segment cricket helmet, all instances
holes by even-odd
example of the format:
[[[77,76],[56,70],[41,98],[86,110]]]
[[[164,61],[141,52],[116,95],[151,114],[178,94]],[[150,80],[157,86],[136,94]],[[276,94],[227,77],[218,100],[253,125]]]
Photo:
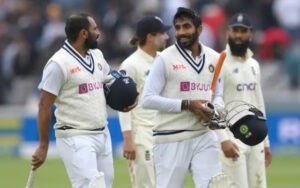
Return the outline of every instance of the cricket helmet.
[[[138,94],[136,86],[136,84],[131,77],[128,76],[124,70],[120,70],[119,72],[115,70],[113,70],[108,77],[107,81],[104,81],[104,89],[107,106],[108,104],[112,109],[120,111],[128,107],[134,103]]]
[[[254,106],[243,101],[232,101],[226,104],[226,109],[228,112],[228,122],[227,124],[232,133],[233,133],[234,137],[240,140],[247,145],[253,146],[258,144],[262,142],[265,138],[267,136],[268,130],[266,118],[262,112]]]

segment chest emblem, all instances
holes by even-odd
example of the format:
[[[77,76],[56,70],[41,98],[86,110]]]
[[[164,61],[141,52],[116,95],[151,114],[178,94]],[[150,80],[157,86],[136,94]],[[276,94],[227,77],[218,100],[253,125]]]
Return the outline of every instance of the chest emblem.
[[[239,71],[238,67],[237,69],[236,67],[234,70],[233,68],[233,73],[238,73]]]
[[[253,66],[251,66],[251,69],[254,76],[256,75],[256,72]]]
[[[101,72],[102,70],[102,66],[99,62],[98,64],[98,67]]]
[[[213,73],[215,69],[213,65],[211,63],[208,68],[211,73]]]

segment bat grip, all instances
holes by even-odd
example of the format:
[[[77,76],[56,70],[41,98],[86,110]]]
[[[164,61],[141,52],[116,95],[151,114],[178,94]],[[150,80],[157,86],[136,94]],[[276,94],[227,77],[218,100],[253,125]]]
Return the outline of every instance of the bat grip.
[[[36,170],[31,169],[29,176],[27,181],[26,188],[33,188],[33,184],[36,176],[37,170],[35,169]]]

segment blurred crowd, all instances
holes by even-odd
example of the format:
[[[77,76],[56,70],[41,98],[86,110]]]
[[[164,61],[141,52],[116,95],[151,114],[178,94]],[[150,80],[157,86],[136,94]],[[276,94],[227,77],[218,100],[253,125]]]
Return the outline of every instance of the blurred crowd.
[[[238,12],[244,12],[249,15],[254,26],[254,39],[251,47],[261,64],[274,64],[278,67],[277,76],[286,75],[290,91],[299,89],[299,77],[300,51],[298,42],[300,38],[300,0],[294,0],[171,0],[49,0],[0,0],[0,104],[12,103],[11,97],[16,83],[29,78],[34,82],[38,82],[47,59],[62,45],[65,39],[64,24],[66,17],[75,12],[87,12],[97,19],[101,32],[99,47],[111,66],[118,66],[134,49],[128,45],[128,41],[134,33],[136,23],[142,16],[151,14],[160,16],[166,24],[172,24],[173,16],[178,6],[191,7],[198,11],[202,18],[204,29],[200,39],[205,44],[220,52],[225,47],[226,39],[225,31],[228,18]],[[170,30],[170,43],[172,43],[174,30]]]

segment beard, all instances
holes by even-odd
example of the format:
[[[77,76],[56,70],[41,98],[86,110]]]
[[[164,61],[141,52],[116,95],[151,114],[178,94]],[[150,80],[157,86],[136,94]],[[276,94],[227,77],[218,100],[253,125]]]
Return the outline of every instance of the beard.
[[[184,48],[190,49],[195,43],[196,42],[198,42],[198,35],[197,30],[194,34],[190,35],[182,35],[177,37],[177,42]],[[181,37],[182,38],[186,38],[191,39],[187,42],[180,42]]]
[[[232,55],[240,57],[244,56],[246,54],[247,50],[248,49],[250,44],[250,40],[246,40],[244,41],[240,44],[236,44],[234,40],[235,39],[233,39],[229,37],[228,40],[228,44],[229,44]]]
[[[84,44],[87,50],[90,49],[94,49],[98,47],[98,44],[97,39],[93,39],[91,34],[90,32],[87,39],[86,39]]]

